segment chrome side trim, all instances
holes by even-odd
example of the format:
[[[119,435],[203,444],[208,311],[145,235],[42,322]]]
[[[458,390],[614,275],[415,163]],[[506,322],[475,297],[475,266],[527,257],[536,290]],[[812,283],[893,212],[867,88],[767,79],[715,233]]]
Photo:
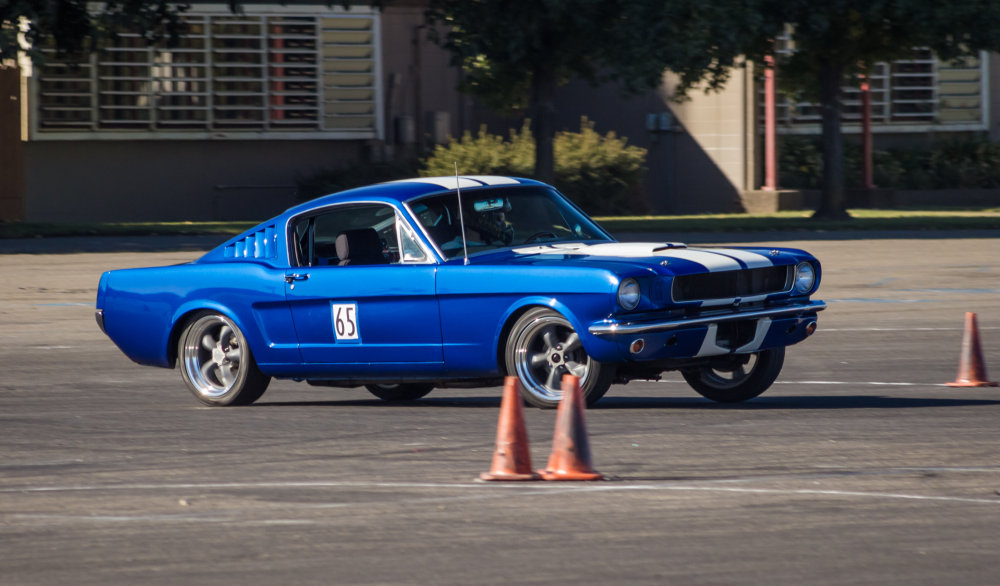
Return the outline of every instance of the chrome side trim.
[[[788,306],[708,316],[665,321],[634,323],[600,323],[591,325],[588,329],[589,333],[600,336],[622,334],[634,334],[668,330],[738,320],[742,320],[805,314],[824,310],[827,306],[823,301],[810,301],[805,303]]]

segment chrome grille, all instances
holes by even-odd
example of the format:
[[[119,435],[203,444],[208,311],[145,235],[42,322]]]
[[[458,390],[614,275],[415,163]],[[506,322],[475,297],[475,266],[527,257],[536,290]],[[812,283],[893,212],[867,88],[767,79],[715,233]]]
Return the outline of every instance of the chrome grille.
[[[759,268],[705,273],[680,276],[673,278],[672,297],[675,302],[713,299],[722,299],[737,298],[783,292],[789,289],[793,266],[774,266]]]

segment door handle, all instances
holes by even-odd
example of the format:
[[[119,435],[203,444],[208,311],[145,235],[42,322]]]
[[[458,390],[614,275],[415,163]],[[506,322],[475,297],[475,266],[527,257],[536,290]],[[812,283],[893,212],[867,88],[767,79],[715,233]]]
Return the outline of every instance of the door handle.
[[[309,273],[291,273],[285,275],[285,281],[290,284],[296,281],[306,281],[309,277]]]

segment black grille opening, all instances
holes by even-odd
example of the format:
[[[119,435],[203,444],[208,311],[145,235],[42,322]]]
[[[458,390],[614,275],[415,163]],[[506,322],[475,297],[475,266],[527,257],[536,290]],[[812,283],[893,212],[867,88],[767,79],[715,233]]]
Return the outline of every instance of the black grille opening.
[[[791,266],[778,266],[678,276],[674,278],[672,294],[674,301],[692,301],[710,299],[722,299],[744,297],[781,292],[788,288]]]
[[[753,340],[756,334],[757,324],[757,320],[739,320],[735,321],[722,322],[718,324],[716,343],[719,347],[730,349],[738,348],[748,343]]]

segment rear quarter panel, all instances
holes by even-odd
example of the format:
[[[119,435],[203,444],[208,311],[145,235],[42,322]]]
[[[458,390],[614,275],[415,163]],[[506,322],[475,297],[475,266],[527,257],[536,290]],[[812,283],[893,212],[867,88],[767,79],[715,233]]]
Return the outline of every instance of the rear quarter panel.
[[[214,310],[231,318],[243,332],[258,363],[298,361],[298,353],[294,331],[284,296],[284,270],[253,262],[230,262],[226,263],[196,263],[164,267],[116,270],[102,276],[103,294],[99,296],[99,303],[103,303],[105,330],[114,343],[132,360],[141,364],[172,368],[178,330],[192,313],[202,310]]]

